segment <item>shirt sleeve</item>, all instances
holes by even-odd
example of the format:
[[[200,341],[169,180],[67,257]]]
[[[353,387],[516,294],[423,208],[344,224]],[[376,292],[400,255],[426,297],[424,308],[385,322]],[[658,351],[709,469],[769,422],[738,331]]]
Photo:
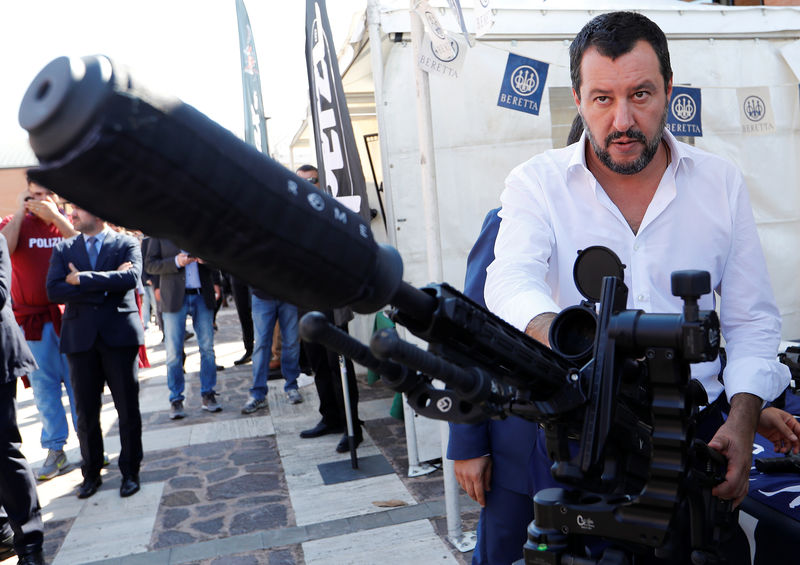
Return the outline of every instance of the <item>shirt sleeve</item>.
[[[552,293],[546,279],[549,268],[549,259],[554,249],[555,239],[546,203],[539,180],[530,169],[523,165],[512,171],[506,181],[506,187],[501,196],[502,208],[500,212],[501,222],[495,246],[495,259],[487,270],[485,293],[487,308],[523,332],[531,319],[544,312],[558,312],[560,309],[552,297]]]
[[[771,401],[781,393],[789,383],[790,374],[788,368],[777,360],[777,354],[780,343],[781,319],[774,298],[746,187],[738,170],[730,180],[734,188],[731,192],[731,206],[733,221],[730,251],[718,290],[721,296],[720,309],[720,320],[728,361],[723,376],[727,398],[741,392],[753,394],[765,401]]]

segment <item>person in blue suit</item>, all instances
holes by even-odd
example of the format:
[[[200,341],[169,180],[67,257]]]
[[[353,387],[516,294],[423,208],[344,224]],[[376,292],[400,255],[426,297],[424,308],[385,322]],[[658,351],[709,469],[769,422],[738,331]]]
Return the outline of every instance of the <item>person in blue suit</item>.
[[[67,357],[78,417],[78,435],[83,460],[82,471],[84,479],[78,490],[78,498],[87,498],[93,495],[102,483],[100,472],[104,463],[103,437],[100,422],[101,400],[104,385],[108,384],[119,419],[119,432],[121,447],[119,466],[122,476],[119,496],[126,497],[140,491],[139,471],[143,453],[141,435],[142,427],[138,396],[139,390],[137,375],[139,346],[144,343],[142,324],[134,296],[143,269],[139,242],[130,236],[114,232],[101,219],[74,205],[72,220],[78,235],[58,243],[52,252],[46,285],[50,301],[67,304],[62,320],[60,349]]]
[[[454,463],[456,478],[468,495],[482,506],[477,531],[477,542],[473,555],[473,565],[495,564],[509,564],[522,557],[522,547],[526,540],[526,527],[533,519],[532,496],[536,490],[530,471],[529,460],[536,446],[539,433],[537,424],[511,415],[504,420],[488,420],[479,424],[451,424],[447,455]],[[480,234],[469,255],[464,294],[485,308],[483,293],[487,267],[494,259],[494,242],[500,225],[499,208],[490,211],[485,218]]]

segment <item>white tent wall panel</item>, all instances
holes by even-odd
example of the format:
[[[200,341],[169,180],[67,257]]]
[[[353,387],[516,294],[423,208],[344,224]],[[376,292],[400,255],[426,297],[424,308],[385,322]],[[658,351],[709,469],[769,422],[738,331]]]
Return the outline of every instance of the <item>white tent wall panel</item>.
[[[430,84],[444,278],[459,289],[463,286],[466,258],[487,211],[497,206],[505,177],[514,166],[562,142],[552,140],[548,87],[569,85],[568,41],[560,40],[535,40],[523,38],[515,42],[479,43],[469,50],[462,72],[456,81],[431,75]],[[695,138],[696,145],[732,160],[744,171],[777,297],[784,319],[784,338],[800,338],[799,294],[789,280],[800,275],[800,253],[793,252],[800,241],[796,236],[800,225],[800,172],[798,168],[798,81],[779,53],[780,47],[794,39],[669,39],[675,83],[701,87],[704,136]],[[405,279],[416,285],[427,284],[424,218],[421,195],[412,49],[407,43],[393,43],[384,69],[384,95],[391,196],[397,219],[397,245],[405,262]],[[538,117],[496,106],[508,51],[550,63],[545,91]],[[736,86],[769,86],[778,131],[767,136],[746,136],[741,133]]]

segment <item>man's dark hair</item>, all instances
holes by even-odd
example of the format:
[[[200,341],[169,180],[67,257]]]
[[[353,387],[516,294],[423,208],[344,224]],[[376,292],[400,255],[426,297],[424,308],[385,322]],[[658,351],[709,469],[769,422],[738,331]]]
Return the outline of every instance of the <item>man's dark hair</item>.
[[[308,164],[304,164],[297,168],[296,172],[318,172],[318,170],[315,166]]]
[[[30,171],[30,169],[26,170],[26,180],[28,187],[32,184],[36,184],[47,191],[48,194],[53,194],[53,191],[46,187],[39,185],[36,181],[32,179]]]
[[[662,30],[652,21],[643,15],[632,12],[612,12],[597,16],[588,22],[578,33],[570,46],[570,69],[572,86],[580,100],[581,66],[582,57],[588,48],[595,47],[601,55],[615,60],[619,57],[630,52],[638,41],[643,40],[649,43],[654,50],[659,61],[660,69],[666,87],[672,76],[672,71],[666,37]]]

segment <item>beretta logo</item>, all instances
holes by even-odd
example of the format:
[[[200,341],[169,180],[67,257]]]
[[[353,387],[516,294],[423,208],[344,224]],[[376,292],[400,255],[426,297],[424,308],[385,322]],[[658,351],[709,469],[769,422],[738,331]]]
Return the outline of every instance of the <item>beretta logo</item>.
[[[691,96],[684,94],[680,94],[675,96],[672,102],[671,109],[675,118],[682,122],[688,122],[695,118],[696,110],[696,106]]]
[[[441,61],[445,63],[449,63],[454,61],[458,57],[459,51],[459,47],[458,42],[451,38],[449,40],[450,47],[451,45],[452,56],[448,57],[441,57],[434,48],[430,50],[436,58]]]
[[[757,96],[749,96],[744,100],[743,107],[743,111],[746,117],[751,121],[756,122],[762,120],[766,113],[766,106],[763,100]]]
[[[539,79],[538,74],[533,67],[526,65],[521,65],[514,70],[510,78],[510,83],[513,90],[520,96],[528,96],[537,90],[539,83]]]

